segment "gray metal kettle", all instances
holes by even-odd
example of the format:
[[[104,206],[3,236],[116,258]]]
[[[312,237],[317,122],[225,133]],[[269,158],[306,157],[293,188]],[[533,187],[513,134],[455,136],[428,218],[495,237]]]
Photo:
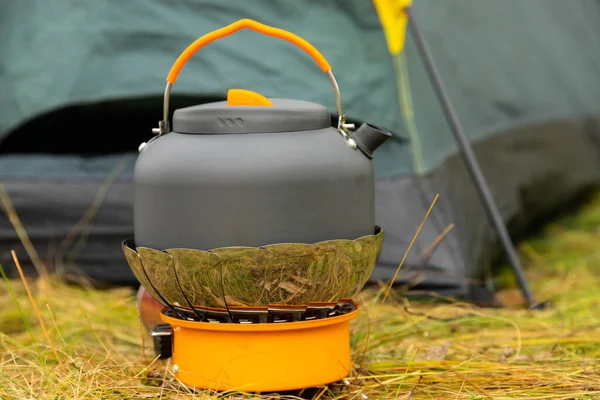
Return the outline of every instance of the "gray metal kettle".
[[[366,123],[357,129],[345,122],[338,85],[327,61],[311,44],[296,35],[249,20],[241,20],[236,23],[198,39],[181,54],[168,75],[164,98],[164,114],[152,140],[141,145],[134,173],[134,236],[136,245],[155,249],[182,248],[206,250],[229,246],[261,246],[277,243],[313,243],[333,239],[354,239],[375,233],[373,152],[391,136],[389,132]],[[205,104],[179,109],[174,112],[171,131],[168,116],[170,91],[186,61],[204,45],[245,28],[288,41],[307,51],[328,76],[334,90],[339,119],[336,127],[331,127],[331,115],[326,107],[310,102],[288,99],[269,99],[257,93],[234,88],[228,92],[227,101]]]

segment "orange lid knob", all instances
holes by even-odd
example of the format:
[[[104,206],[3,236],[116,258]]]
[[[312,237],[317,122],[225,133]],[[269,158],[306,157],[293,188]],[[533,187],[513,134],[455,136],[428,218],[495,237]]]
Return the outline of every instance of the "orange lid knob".
[[[273,106],[272,102],[264,96],[258,93],[252,91],[241,89],[229,89],[227,97],[227,106]]]

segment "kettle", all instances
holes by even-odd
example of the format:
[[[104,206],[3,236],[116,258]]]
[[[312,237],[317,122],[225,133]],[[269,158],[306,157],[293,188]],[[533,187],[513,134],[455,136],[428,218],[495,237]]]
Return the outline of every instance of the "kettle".
[[[164,98],[164,112],[153,140],[141,146],[134,173],[134,236],[137,245],[156,248],[180,247],[206,249],[228,246],[260,246],[278,242],[309,243],[332,239],[352,239],[373,233],[375,223],[373,151],[392,135],[388,131],[365,123],[355,131],[346,123],[337,82],[327,61],[319,51],[305,40],[284,30],[269,27],[251,20],[241,20],[221,31],[214,32],[194,42],[180,55],[168,75]],[[269,99],[257,93],[239,89],[229,89],[226,101],[204,104],[176,110],[173,115],[172,132],[168,120],[170,91],[181,70],[192,55],[206,44],[242,29],[249,28],[264,34],[286,40],[305,50],[328,76],[334,91],[338,116],[337,126],[332,128],[330,113],[325,106],[305,101],[289,99]]]

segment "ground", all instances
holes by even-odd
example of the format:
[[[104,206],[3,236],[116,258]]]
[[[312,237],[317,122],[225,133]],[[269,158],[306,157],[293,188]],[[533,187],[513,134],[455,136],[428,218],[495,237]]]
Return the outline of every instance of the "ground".
[[[575,215],[565,217],[547,227],[542,234],[520,245],[520,252],[537,299],[553,301],[553,307],[542,311],[527,311],[520,305],[520,297],[507,273],[498,273],[499,296],[510,306],[504,309],[484,309],[447,299],[427,304],[408,299],[393,291],[381,307],[385,287],[362,295],[363,310],[360,317],[351,324],[355,368],[348,382],[294,395],[306,398],[495,399],[600,399],[600,195]],[[169,378],[166,367],[168,362],[154,360],[150,341],[140,326],[133,291],[126,289],[101,291],[65,285],[50,277],[29,282],[39,318],[21,280],[4,281],[0,289],[0,396],[4,399],[108,399],[197,398]],[[216,397],[215,393],[201,393],[198,397]],[[253,396],[233,393],[235,398],[248,398]]]

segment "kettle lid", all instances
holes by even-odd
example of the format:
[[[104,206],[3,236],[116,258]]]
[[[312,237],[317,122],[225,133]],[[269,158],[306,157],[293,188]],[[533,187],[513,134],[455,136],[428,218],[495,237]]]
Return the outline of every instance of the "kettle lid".
[[[307,101],[288,99],[269,99],[257,93],[240,89],[229,89],[227,101],[215,102],[188,107],[176,110],[173,115],[173,131],[178,133],[197,134],[225,134],[286,132],[321,129],[331,127],[331,116],[329,111],[325,106]]]

